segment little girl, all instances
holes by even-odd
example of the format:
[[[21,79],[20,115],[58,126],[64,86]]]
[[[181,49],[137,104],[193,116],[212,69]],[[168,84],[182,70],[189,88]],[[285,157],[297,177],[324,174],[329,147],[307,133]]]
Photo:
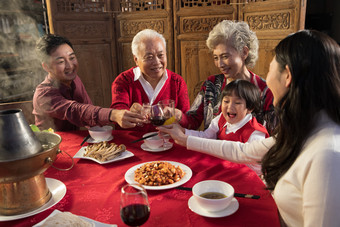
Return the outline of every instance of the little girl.
[[[203,138],[226,140],[244,142],[242,143],[249,142],[256,140],[262,140],[270,136],[264,126],[257,122],[256,118],[252,116],[252,113],[256,113],[260,107],[260,93],[258,88],[253,84],[245,80],[235,80],[226,85],[221,94],[221,114],[214,118],[208,128],[203,131],[198,131],[185,129],[185,135],[195,136]],[[246,164],[260,176],[262,173],[260,164]]]

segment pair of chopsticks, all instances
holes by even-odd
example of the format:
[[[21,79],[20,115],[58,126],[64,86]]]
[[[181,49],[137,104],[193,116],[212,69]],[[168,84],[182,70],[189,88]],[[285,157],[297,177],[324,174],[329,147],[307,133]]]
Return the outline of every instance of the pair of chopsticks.
[[[239,193],[234,193],[234,197],[250,198],[251,199],[258,199],[261,197],[258,195],[245,194]],[[180,187],[176,187],[176,189],[190,191],[192,191],[192,188],[179,186]]]
[[[159,134],[157,133],[153,133],[153,134],[146,136],[131,142],[131,143],[135,143],[146,139],[152,137],[156,136]]]
[[[81,146],[92,136],[89,135],[87,136],[86,136],[80,145]]]

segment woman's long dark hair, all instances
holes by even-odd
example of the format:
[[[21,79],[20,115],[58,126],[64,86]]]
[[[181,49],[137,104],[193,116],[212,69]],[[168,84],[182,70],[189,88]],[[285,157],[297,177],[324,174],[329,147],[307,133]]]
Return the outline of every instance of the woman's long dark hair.
[[[292,80],[288,92],[279,102],[276,108],[279,124],[276,132],[276,143],[268,152],[264,157],[262,161],[262,168],[268,189],[273,190],[277,182],[284,173],[290,168],[297,158],[310,134],[315,127],[317,118],[320,114],[320,110],[324,110],[333,121],[340,124],[340,48],[338,44],[326,35],[320,32],[309,30],[302,30],[287,37],[280,42],[275,49],[275,57],[282,70],[288,66],[292,75]]]

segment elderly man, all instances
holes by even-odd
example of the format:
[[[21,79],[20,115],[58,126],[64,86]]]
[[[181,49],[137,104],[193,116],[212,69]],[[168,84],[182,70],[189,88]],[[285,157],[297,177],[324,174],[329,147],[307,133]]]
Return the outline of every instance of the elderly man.
[[[75,130],[83,126],[105,125],[115,121],[123,128],[135,127],[136,124],[144,122],[144,118],[139,114],[131,112],[127,110],[116,110],[108,108],[104,108],[93,105],[91,100],[87,93],[83,84],[77,74],[78,62],[71,43],[68,39],[57,35],[49,34],[40,38],[36,47],[37,53],[41,59],[43,68],[48,74],[43,82],[37,86],[33,99],[33,113],[35,116],[35,124],[41,129],[53,128],[54,130],[61,131]]]
[[[150,29],[145,29],[136,34],[132,42],[132,51],[136,65],[136,66],[120,74],[114,81],[112,85],[112,102],[111,107],[117,109],[129,109],[132,111],[139,111],[143,103],[157,104],[160,101],[168,99],[175,100],[176,116],[180,116],[189,110],[190,106],[187,89],[187,86],[183,78],[179,75],[166,69],[167,65],[166,44],[164,37],[155,31]],[[136,127],[135,130],[149,131],[154,130],[153,126],[149,124],[142,127]],[[185,127],[185,122],[182,123],[183,127]]]

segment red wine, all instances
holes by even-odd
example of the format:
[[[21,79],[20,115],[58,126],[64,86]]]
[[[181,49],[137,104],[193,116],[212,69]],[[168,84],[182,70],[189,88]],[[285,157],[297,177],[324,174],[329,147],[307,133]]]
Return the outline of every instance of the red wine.
[[[150,120],[152,124],[156,126],[160,126],[163,125],[166,119],[164,117],[160,116],[155,116],[157,117],[151,117]]]
[[[150,214],[150,210],[149,206],[142,204],[133,204],[122,208],[120,212],[121,217],[124,223],[130,226],[139,226],[145,223],[148,219]]]

